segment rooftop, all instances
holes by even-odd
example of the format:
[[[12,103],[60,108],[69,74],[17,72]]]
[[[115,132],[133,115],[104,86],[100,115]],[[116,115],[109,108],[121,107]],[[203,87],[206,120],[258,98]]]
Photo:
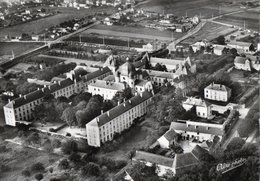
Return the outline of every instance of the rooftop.
[[[143,69],[148,73],[149,76],[154,77],[158,77],[170,79],[174,79],[174,73],[168,72],[159,71],[153,70],[147,70]]]
[[[125,112],[129,110],[143,102],[149,99],[153,96],[152,93],[146,91],[134,97],[133,97],[127,101],[122,103],[119,105],[108,111],[97,117],[87,124],[95,126],[101,126],[109,122],[115,118],[121,115]]]
[[[236,41],[232,41],[227,44],[229,45],[233,45],[244,46],[248,46],[248,47],[253,43],[246,42]]]
[[[163,136],[169,141],[173,140],[178,134],[172,129],[169,129]]]
[[[136,151],[135,156],[134,155],[133,160],[143,161],[152,163],[168,167],[172,168],[173,166],[174,159],[167,157],[151,153],[142,151]]]
[[[212,83],[205,88],[206,89],[216,90],[223,91],[227,91],[231,89],[226,86],[221,84],[215,84],[214,82]]]
[[[120,83],[101,80],[95,80],[95,81],[89,84],[88,86],[97,87],[107,89],[122,91],[126,88],[125,87],[124,83]]]
[[[179,58],[171,59],[163,58],[151,57],[150,60],[151,63],[155,63],[156,65],[156,63],[168,65],[173,65],[184,64],[185,62],[185,58]]]
[[[214,127],[191,125],[187,125],[186,122],[171,122],[171,124],[170,128],[175,130],[175,131],[179,130],[184,131],[195,132],[209,134],[219,136],[223,136],[225,131],[220,128]]]
[[[189,97],[182,103],[185,104],[197,106],[205,107],[210,105],[211,104],[206,101],[201,99],[202,98]]]

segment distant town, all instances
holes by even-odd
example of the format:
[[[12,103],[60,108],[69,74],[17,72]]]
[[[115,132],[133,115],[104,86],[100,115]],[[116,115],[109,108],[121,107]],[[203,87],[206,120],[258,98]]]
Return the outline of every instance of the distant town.
[[[0,180],[42,180],[55,181],[59,180],[128,181],[184,181],[204,180],[225,181],[231,180],[248,181],[257,181],[259,177],[258,161],[259,145],[259,82],[260,62],[259,1],[242,1],[220,0],[216,2],[197,0],[180,1],[132,0],[15,0],[11,1],[0,1],[0,159]]]

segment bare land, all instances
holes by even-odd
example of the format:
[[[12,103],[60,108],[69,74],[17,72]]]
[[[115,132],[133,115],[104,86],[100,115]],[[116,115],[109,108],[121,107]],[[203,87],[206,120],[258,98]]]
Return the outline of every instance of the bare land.
[[[242,2],[245,0],[236,0],[238,1],[230,0],[151,0],[137,7],[150,11],[153,11],[162,13],[163,11],[166,13],[170,13],[174,14],[178,16],[183,16],[187,14],[189,16],[201,15],[202,18],[209,18],[213,16],[216,16],[221,14],[239,10],[240,8],[240,2]]]
[[[242,27],[240,28],[244,27],[244,22],[245,24],[245,28],[248,29],[255,31],[260,31],[260,23],[259,19],[260,15],[260,8],[258,12],[254,10],[250,11],[246,11],[246,12],[229,15],[227,15],[217,19],[215,20],[224,23],[230,24],[235,26]]]
[[[187,44],[192,44],[198,41],[205,40],[205,39],[210,40],[212,40],[216,38],[221,35],[225,35],[229,34],[234,31],[236,30],[236,29],[222,25],[216,24],[211,22],[207,22],[205,26],[198,32],[183,41],[182,43]]]
[[[63,22],[71,20],[75,18],[81,18],[100,12],[112,13],[114,10],[110,7],[105,7],[86,9],[82,9],[78,10],[74,8],[69,8],[55,7],[55,10],[61,12],[57,14],[56,15],[33,21],[28,22],[14,26],[0,29],[0,39],[4,37],[5,35],[14,36],[21,36],[22,33],[27,33],[31,34],[32,33],[36,33],[36,34],[40,33],[44,30],[50,28],[50,27],[58,25]]]

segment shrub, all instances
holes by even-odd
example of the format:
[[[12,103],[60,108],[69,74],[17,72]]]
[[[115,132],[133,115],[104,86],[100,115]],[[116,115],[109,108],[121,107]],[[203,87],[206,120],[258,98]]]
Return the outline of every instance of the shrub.
[[[100,173],[100,168],[98,164],[92,163],[88,163],[88,164],[81,168],[81,174],[84,176],[89,176],[87,175],[94,176],[98,176]]]
[[[80,155],[76,153],[72,153],[69,157],[69,160],[76,163],[76,162],[80,162],[81,158],[81,156]]]
[[[50,167],[49,170],[50,173],[53,173],[53,167]]]
[[[2,153],[6,151],[6,145],[1,145],[0,148],[0,153]]]
[[[38,162],[34,164],[31,166],[31,171],[34,172],[40,172],[45,170],[43,169],[45,169],[43,164],[40,162]]]
[[[63,152],[63,153],[67,154],[71,154],[72,152],[76,152],[78,147],[76,142],[72,140],[68,140],[68,141],[62,143],[61,148]]]
[[[28,177],[32,174],[30,172],[27,168],[23,170],[22,173],[23,176]]]
[[[43,174],[39,173],[40,174],[36,174],[35,177],[36,180],[42,180],[43,178]]]
[[[67,159],[64,159],[60,161],[58,167],[61,169],[68,169],[69,167],[69,163]]]
[[[52,132],[56,132],[54,128],[50,128],[49,131]]]
[[[62,145],[61,144],[60,140],[56,139],[53,139],[51,143],[52,147],[54,148],[58,148]]]

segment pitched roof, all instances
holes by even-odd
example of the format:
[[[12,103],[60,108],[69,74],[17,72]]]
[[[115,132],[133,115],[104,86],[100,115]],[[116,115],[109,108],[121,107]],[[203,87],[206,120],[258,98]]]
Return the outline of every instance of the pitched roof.
[[[169,141],[175,140],[173,139],[178,135],[173,129],[169,129],[163,136]]]
[[[230,88],[224,85],[220,84],[215,84],[214,82],[212,83],[205,88],[206,89],[216,90],[223,91],[229,91],[230,89]]]
[[[191,152],[198,160],[201,160],[205,154],[208,154],[208,151],[204,149],[198,145],[196,145]]]
[[[183,100],[182,104],[191,105],[203,107],[207,107],[211,104],[210,103],[206,101],[201,99],[202,98],[189,97],[184,101]]]
[[[167,157],[151,153],[142,151],[136,151],[135,156],[131,159],[135,160],[148,162],[163,166],[170,167],[172,168],[174,160],[174,159]]]
[[[248,59],[246,57],[236,56],[234,60],[234,63],[245,64],[245,61]]]
[[[163,58],[151,57],[150,60],[151,63],[155,63],[155,64],[157,63],[167,65],[172,65],[183,64],[185,62],[185,58],[179,58],[171,59]]]
[[[149,76],[154,77],[159,77],[163,78],[172,79],[174,78],[174,73],[170,72],[166,72],[153,70],[148,70],[144,69],[148,74]]]
[[[98,87],[101,88],[115,90],[122,91],[126,88],[125,87],[124,83],[112,82],[101,80],[95,80],[95,81],[89,84],[88,86]]]
[[[88,81],[89,81],[95,78],[110,72],[112,71],[107,67],[103,67],[105,68],[102,68],[94,72],[88,74],[84,76],[87,82]]]
[[[97,122],[97,125],[100,126],[101,126],[109,122],[115,118],[119,116],[125,112],[140,104],[146,100],[147,100],[153,96],[152,93],[146,91],[138,95],[133,97],[127,101],[122,103],[121,104],[106,112],[92,120],[92,121],[86,125],[91,124],[92,124],[92,122]]]
[[[171,122],[171,124],[170,128],[174,129],[175,131],[179,130],[183,131],[196,132],[208,134],[220,136],[223,136],[224,134],[224,130],[220,129],[222,128],[209,127],[209,128],[206,126],[196,126],[195,128],[195,125],[191,125],[187,126],[186,122]]]
[[[174,161],[173,168],[177,170],[178,169],[182,169],[193,166],[197,165],[199,162],[199,160],[190,152],[188,153],[180,154],[176,154],[174,158]]]
[[[135,62],[133,62],[133,65],[137,68],[141,68],[139,67],[145,66],[146,62],[147,61],[143,59]]]
[[[246,42],[236,41],[232,41],[227,44],[229,45],[233,45],[244,46],[248,46],[248,47],[253,43]]]

